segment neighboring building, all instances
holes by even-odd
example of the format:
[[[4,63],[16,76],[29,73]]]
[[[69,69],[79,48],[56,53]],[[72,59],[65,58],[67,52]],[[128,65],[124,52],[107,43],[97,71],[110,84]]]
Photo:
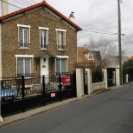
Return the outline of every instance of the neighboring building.
[[[96,51],[88,50],[87,48],[83,47],[78,47],[78,66],[91,67],[97,67],[102,65],[101,57],[100,52],[101,51]]]
[[[74,73],[77,62],[77,31],[83,30],[77,25],[69,19],[55,9],[44,1],[44,2],[39,3],[31,6],[9,14],[0,17],[0,77],[11,77],[24,75],[29,77],[32,73],[36,75],[54,75],[58,73],[70,73],[70,74]]]
[[[132,60],[133,60],[133,56],[130,56],[129,59]]]

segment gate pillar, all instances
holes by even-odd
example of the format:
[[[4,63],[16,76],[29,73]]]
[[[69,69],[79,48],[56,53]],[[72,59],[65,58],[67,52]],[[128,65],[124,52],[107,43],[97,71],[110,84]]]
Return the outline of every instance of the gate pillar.
[[[88,84],[88,94],[90,95],[92,92],[93,91],[92,86],[92,70],[90,68],[86,68],[85,70],[87,73],[88,79],[87,77],[88,82],[87,80]]]
[[[83,72],[83,68],[76,68],[76,88],[77,92],[76,90],[77,94],[77,97],[82,97],[84,94],[84,79],[83,75],[84,77]]]
[[[120,69],[118,68],[116,68],[116,86],[119,86],[120,84]]]
[[[105,89],[109,88],[108,87],[108,83],[107,74],[107,69],[102,69],[104,77]]]

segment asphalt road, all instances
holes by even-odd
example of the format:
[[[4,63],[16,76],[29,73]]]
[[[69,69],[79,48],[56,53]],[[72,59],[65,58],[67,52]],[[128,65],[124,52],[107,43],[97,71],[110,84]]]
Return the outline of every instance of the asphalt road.
[[[65,106],[54,110],[49,112],[32,118],[0,129],[0,133],[133,133],[133,84],[132,84],[127,87],[122,87],[122,88],[97,95],[94,96]]]

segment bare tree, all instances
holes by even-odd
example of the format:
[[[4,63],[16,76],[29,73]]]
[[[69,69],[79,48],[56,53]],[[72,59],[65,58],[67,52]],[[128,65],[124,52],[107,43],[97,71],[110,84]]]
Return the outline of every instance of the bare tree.
[[[109,55],[112,56],[118,56],[117,52],[117,48],[114,46],[113,45],[111,40],[102,39],[96,42],[96,40],[95,42],[92,36],[90,38],[89,44],[87,46],[88,49],[96,51],[100,51],[101,53],[102,59],[103,59]]]

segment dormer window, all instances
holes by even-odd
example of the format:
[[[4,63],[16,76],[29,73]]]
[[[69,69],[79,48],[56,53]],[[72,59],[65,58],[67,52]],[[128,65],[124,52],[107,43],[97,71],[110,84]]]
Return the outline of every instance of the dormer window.
[[[88,53],[90,54],[85,54],[86,58],[89,60],[93,60],[94,58],[94,57],[93,53]]]
[[[89,60],[93,60],[93,54],[91,52],[89,55],[88,53],[88,58]]]

